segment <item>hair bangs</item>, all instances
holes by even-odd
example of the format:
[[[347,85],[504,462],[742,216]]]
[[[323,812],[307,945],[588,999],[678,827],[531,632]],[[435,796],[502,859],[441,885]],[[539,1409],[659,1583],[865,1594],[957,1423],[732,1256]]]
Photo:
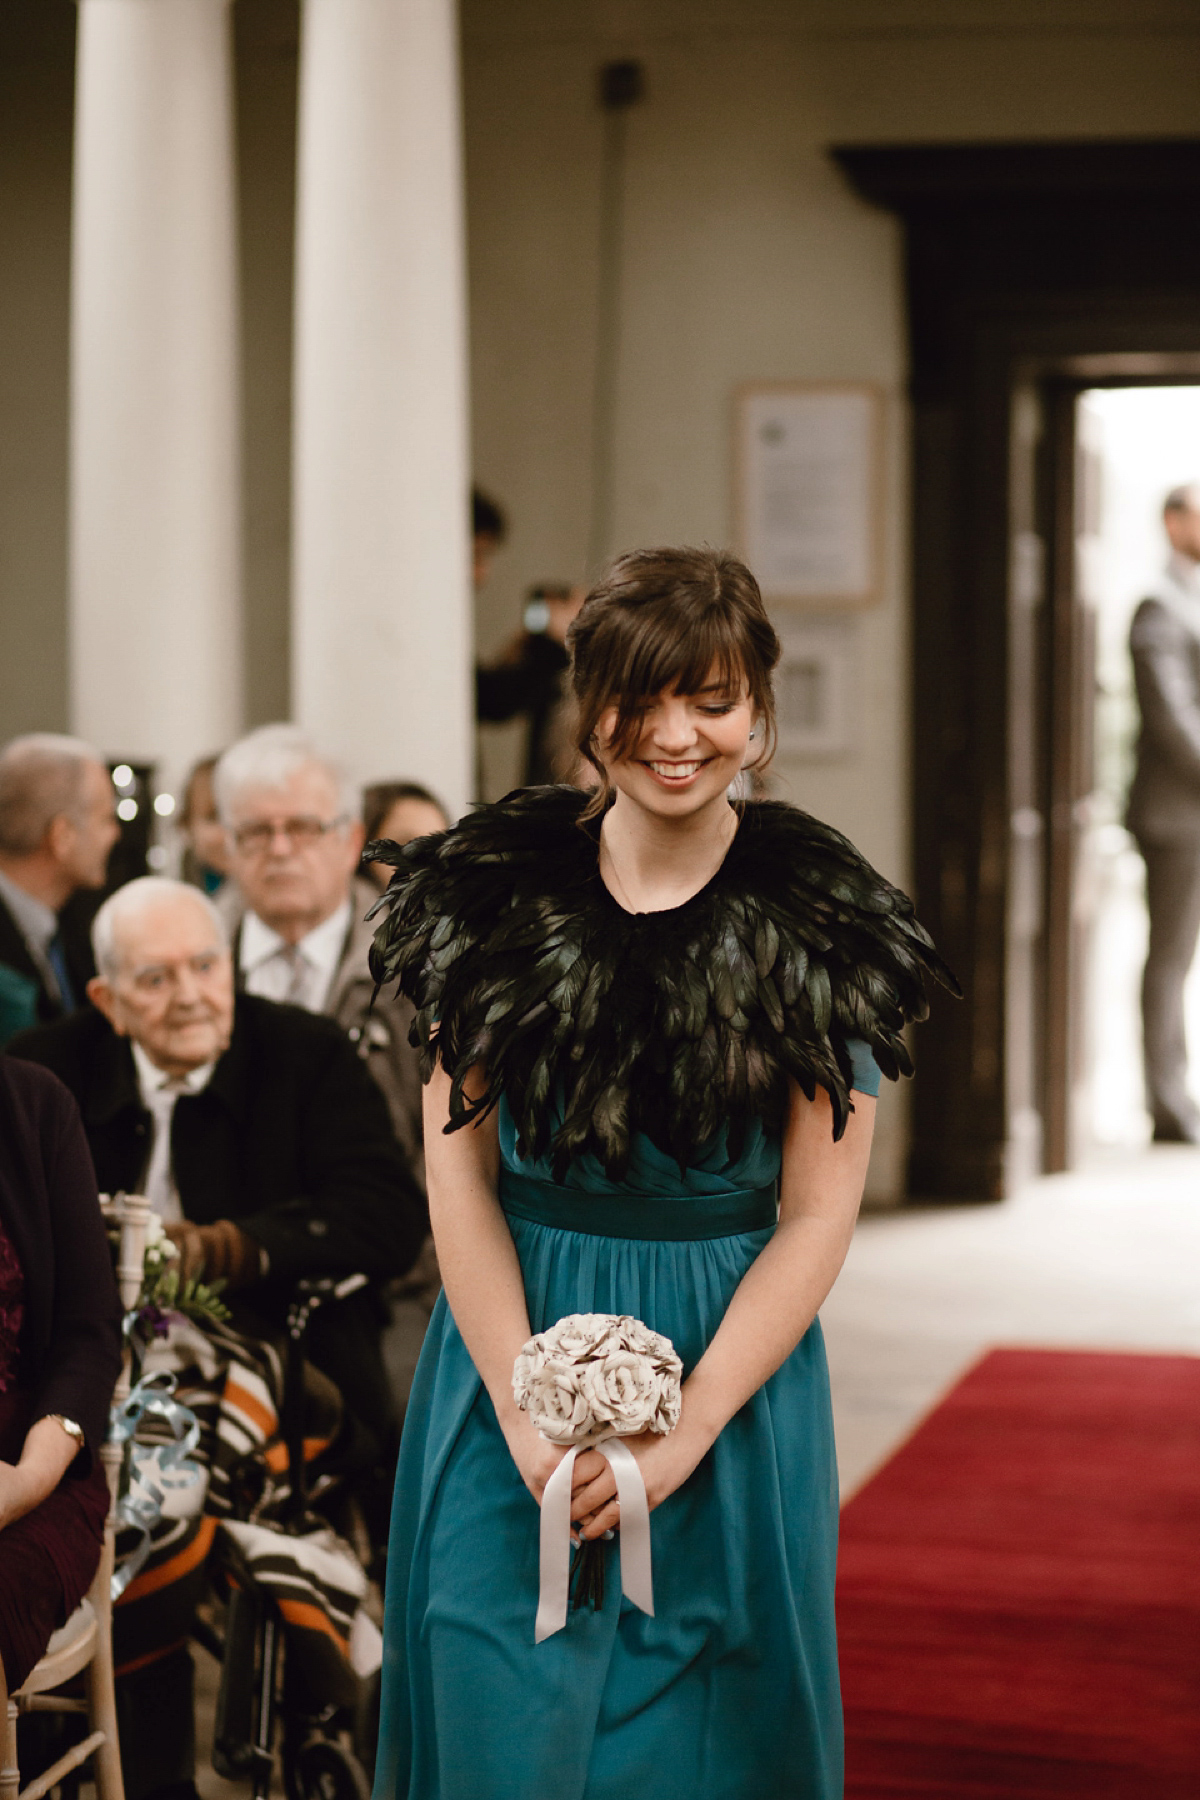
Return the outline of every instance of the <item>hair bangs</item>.
[[[629,754],[647,706],[663,691],[692,696],[709,690],[735,697],[746,691],[763,728],[764,746],[755,766],[764,769],[774,748],[775,723],[772,675],[782,648],[764,607],[758,585],[748,568],[728,552],[708,549],[673,548],[630,552],[617,559],[587,598],[569,633],[580,754],[598,775],[599,788],[584,818],[603,810],[612,789],[595,740],[601,715],[615,707],[616,718],[608,749],[619,758]]]
[[[710,689],[735,696],[750,684],[745,645],[740,640],[736,619],[715,604],[697,618],[688,618],[686,609],[670,595],[646,607],[645,631],[633,648],[618,691],[613,696],[618,712],[612,747],[617,754],[626,754],[646,707],[662,692],[693,696]]]

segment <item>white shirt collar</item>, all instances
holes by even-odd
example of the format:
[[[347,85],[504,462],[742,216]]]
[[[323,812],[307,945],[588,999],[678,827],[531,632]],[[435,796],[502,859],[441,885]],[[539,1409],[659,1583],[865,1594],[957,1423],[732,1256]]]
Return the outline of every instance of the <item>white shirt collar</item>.
[[[153,1062],[139,1043],[131,1039],[131,1046],[142,1100],[147,1107],[154,1111],[157,1097],[169,1092],[172,1102],[179,1092],[198,1093],[206,1087],[215,1067],[215,1062],[206,1063],[175,1080]]]
[[[348,896],[329,917],[298,941],[297,947],[308,962],[330,981],[341,959],[351,920],[351,902]],[[243,918],[240,941],[239,964],[243,973],[248,973],[286,948],[285,940],[252,911],[247,911]]]

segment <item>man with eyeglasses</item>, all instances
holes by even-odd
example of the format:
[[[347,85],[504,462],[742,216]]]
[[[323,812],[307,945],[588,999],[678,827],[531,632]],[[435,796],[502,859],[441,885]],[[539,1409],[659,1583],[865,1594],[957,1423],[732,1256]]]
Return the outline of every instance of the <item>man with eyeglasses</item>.
[[[356,876],[364,839],[357,792],[304,732],[292,725],[260,727],[227,750],[215,767],[214,786],[218,810],[227,834],[235,897],[245,907],[233,933],[238,985],[248,993],[333,1017],[349,1037],[387,1099],[394,1129],[418,1181],[423,1185],[421,1142],[421,1085],[416,1055],[408,1043],[409,1003],[383,996],[371,1007],[374,985],[366,962],[373,931],[364,918],[378,892]]]

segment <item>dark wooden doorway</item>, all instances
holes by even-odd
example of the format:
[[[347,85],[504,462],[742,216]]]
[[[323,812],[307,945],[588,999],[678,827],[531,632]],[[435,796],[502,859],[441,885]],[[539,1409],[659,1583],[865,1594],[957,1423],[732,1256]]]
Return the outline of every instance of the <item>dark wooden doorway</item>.
[[[919,911],[965,986],[966,1005],[939,1003],[921,1038],[909,1187],[918,1198],[997,1199],[1033,1169],[1066,1167],[1071,1157],[1072,1088],[1078,1055],[1080,969],[1073,906],[1081,798],[1090,785],[1090,625],[1074,579],[1078,492],[1074,411],[1079,390],[1097,383],[1179,379],[1200,374],[1200,236],[1192,228],[1200,187],[1200,140],[1153,142],[839,148],[833,155],[860,192],[904,218],[911,367],[914,499],[913,566],[914,861]]]

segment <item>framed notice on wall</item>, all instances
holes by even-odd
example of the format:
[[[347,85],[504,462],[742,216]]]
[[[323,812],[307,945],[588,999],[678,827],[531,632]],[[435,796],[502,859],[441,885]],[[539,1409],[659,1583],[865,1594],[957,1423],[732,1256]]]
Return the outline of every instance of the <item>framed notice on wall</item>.
[[[767,602],[792,602],[807,606],[867,605],[879,598],[881,577],[882,393],[870,384],[785,383],[748,385],[737,392],[735,431],[735,524],[740,551],[757,577]]]

